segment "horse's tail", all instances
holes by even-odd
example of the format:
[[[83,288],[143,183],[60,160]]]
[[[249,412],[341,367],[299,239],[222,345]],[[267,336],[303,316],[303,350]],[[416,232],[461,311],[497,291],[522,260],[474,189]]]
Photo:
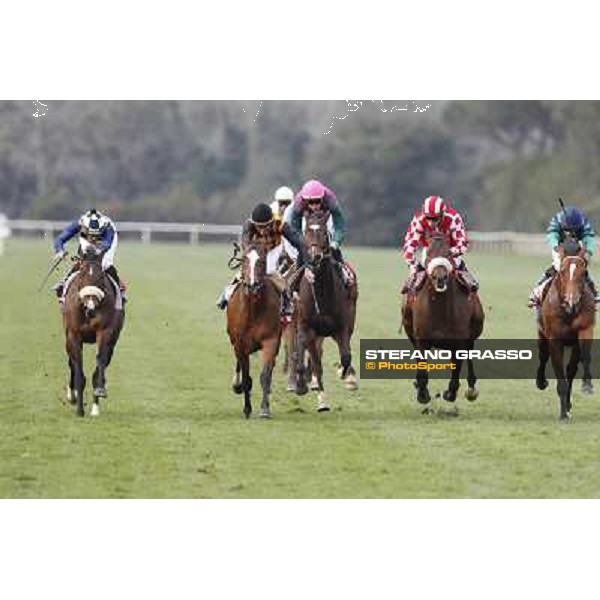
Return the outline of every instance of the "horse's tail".
[[[327,315],[320,314],[314,315],[311,321],[311,325],[316,334],[320,336],[329,336],[333,334],[335,330],[335,323],[333,318]]]

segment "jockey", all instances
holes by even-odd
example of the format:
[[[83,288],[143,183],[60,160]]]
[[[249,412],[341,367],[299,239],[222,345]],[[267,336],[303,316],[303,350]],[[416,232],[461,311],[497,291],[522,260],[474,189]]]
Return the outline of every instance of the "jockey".
[[[274,200],[270,205],[274,218],[284,219],[283,218],[284,213],[288,206],[290,206],[294,199],[294,193],[292,189],[286,186],[282,186],[277,189],[274,195]]]
[[[560,257],[558,251],[558,247],[568,236],[572,236],[585,247],[587,261],[595,252],[595,232],[590,222],[581,210],[576,207],[569,207],[554,214],[547,229],[547,241],[552,249],[552,266],[546,270],[537,283],[529,298],[528,307],[540,307],[541,293],[545,285],[560,269]],[[596,304],[600,302],[600,298],[594,282],[591,277],[589,271],[586,271],[586,280],[594,296]]]
[[[91,209],[67,226],[58,236],[54,242],[55,258],[66,256],[65,244],[75,236],[79,234],[79,250],[85,252],[86,248],[91,244],[103,251],[102,264],[103,269],[119,286],[124,301],[126,301],[126,286],[119,276],[113,263],[116,251],[118,240],[116,228],[112,220],[105,215],[95,209]],[[63,279],[53,288],[56,292],[58,297],[61,298],[64,290],[64,285],[68,277],[78,268],[75,264]]]
[[[403,292],[411,289],[418,271],[425,269],[417,260],[415,254],[420,246],[427,248],[430,236],[437,233],[445,236],[451,252],[451,261],[455,269],[458,270],[471,291],[477,291],[479,284],[466,267],[463,257],[468,247],[468,242],[464,222],[460,214],[454,209],[447,206],[443,198],[439,196],[429,196],[424,201],[421,211],[414,216],[408,228],[404,241],[402,252],[409,269],[409,280],[404,288]]]
[[[292,207],[286,217],[286,221],[298,235],[302,235],[302,219],[305,212],[324,211],[330,214],[333,224],[333,238],[331,242],[332,255],[338,263],[343,264],[343,259],[340,247],[344,240],[346,231],[344,217],[339,203],[335,195],[332,191],[317,180],[310,180],[304,184],[302,188],[295,198]]]
[[[300,267],[308,268],[306,250],[303,238],[297,234],[288,224],[279,219],[274,218],[273,212],[269,205],[260,202],[253,210],[251,217],[243,224],[242,239],[242,245],[258,240],[265,241],[268,250],[266,272],[282,295],[282,317],[289,317],[291,313],[291,304],[284,279],[277,270],[277,266],[282,250],[282,238],[290,242],[298,253],[298,262]],[[218,307],[223,310],[227,305],[237,285],[241,279],[239,271],[222,293],[217,303]]]
[[[291,205],[294,199],[294,193],[292,189],[286,186],[282,186],[275,191],[274,200],[270,205],[274,219],[284,221],[286,212],[290,210]],[[278,260],[278,267],[281,272],[285,271],[297,260],[297,252],[290,242],[289,243],[284,237],[282,241],[283,245],[282,251]]]

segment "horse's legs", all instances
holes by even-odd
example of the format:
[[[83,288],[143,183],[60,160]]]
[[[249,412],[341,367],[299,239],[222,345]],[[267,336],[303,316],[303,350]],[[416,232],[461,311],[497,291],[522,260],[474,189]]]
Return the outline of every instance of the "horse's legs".
[[[539,364],[536,377],[536,385],[538,389],[543,390],[547,388],[548,384],[545,373],[546,365],[548,361],[550,354],[548,339],[540,332],[538,335],[538,344]]]
[[[417,390],[417,401],[422,404],[427,404],[432,400],[428,388],[428,374],[426,370],[417,370],[414,385]],[[426,343],[418,340],[414,348],[422,352],[427,349],[429,349],[429,345]]]
[[[296,360],[296,393],[299,395],[305,395],[308,391],[308,387],[306,381],[306,370],[304,362],[305,351],[308,343],[308,334],[300,325],[297,329]]]
[[[327,402],[323,384],[323,372],[320,348],[317,338],[313,336],[308,343],[307,347],[308,349],[312,365],[313,373],[316,378],[318,389],[318,404],[317,408],[318,412],[325,412],[331,410]]]
[[[560,405],[560,421],[568,421],[570,416],[568,406],[569,385],[566,377],[563,363],[564,361],[564,346],[559,340],[553,339],[550,345],[550,354],[553,367],[557,381],[557,393],[559,397]]]
[[[476,387],[477,378],[475,374],[473,360],[471,359],[467,359],[467,370],[468,368],[467,378],[468,388],[465,393],[465,398],[469,401],[475,401],[478,397],[479,393]],[[468,349],[472,350],[474,347],[475,340],[471,340]]]
[[[67,331],[67,336],[66,345],[73,371],[73,382],[77,397],[76,400],[76,415],[84,417],[83,394],[85,387],[85,378],[83,370],[82,341],[80,337],[71,331]]]
[[[286,328],[284,334],[285,338],[284,339],[288,369],[288,375],[287,392],[294,392],[296,389],[296,351],[297,353],[296,344],[296,328],[293,320]]]
[[[264,342],[262,346],[262,358],[263,366],[260,377],[260,381],[262,390],[262,400],[260,413],[260,417],[265,418],[270,418],[270,399],[272,375],[275,363],[275,359],[278,351],[280,338],[278,336]]]
[[[579,341],[581,356],[581,362],[583,367],[582,390],[583,393],[589,394],[593,394],[593,387],[591,371],[590,367],[591,363],[591,357],[593,329],[579,333]]]
[[[335,338],[339,348],[341,369],[341,379],[344,380],[345,387],[350,390],[354,390],[358,389],[358,385],[355,372],[352,366],[352,357],[350,341],[351,333],[349,327],[340,334],[340,336]]]
[[[578,344],[575,344],[572,349],[570,359],[567,365],[566,373],[567,377],[568,384],[567,403],[567,410],[570,415],[571,409],[571,400],[572,384],[577,372],[579,363],[581,358],[581,354],[580,349]]]
[[[455,360],[456,368],[452,370],[450,379],[447,390],[443,394],[443,399],[450,402],[454,402],[456,399],[457,392],[460,386],[460,374],[462,367],[462,360]]]
[[[96,368],[93,374],[92,382],[94,389],[94,400],[91,411],[91,416],[99,416],[99,398],[105,398],[107,394],[106,389],[106,382],[105,371],[110,361],[110,357],[112,353],[112,332],[102,331],[97,333],[98,350],[96,358]]]
[[[239,360],[237,360],[234,375],[232,379],[232,387],[233,391],[237,394],[241,394],[243,390],[241,378],[241,368]]]
[[[67,399],[71,404],[75,404],[77,395],[75,387],[75,368],[71,359],[69,355],[68,361],[69,369],[69,382],[67,390]]]
[[[244,407],[243,411],[246,418],[250,418],[252,411],[251,399],[252,381],[250,374],[250,359],[249,355],[242,352],[238,357],[238,361],[241,368],[242,378],[242,387],[244,394]]]

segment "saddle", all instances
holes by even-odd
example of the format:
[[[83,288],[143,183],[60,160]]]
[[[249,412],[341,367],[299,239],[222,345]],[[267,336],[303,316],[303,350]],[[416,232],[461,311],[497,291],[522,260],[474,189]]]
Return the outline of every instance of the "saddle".
[[[115,310],[123,310],[123,302],[122,293],[119,286],[113,278],[105,272],[106,276],[112,285],[115,292]],[[62,295],[60,299],[61,310],[64,309],[65,303],[66,298],[70,287],[72,283],[78,274],[79,272],[79,268],[71,273],[67,279],[64,284],[63,291]]]
[[[409,297],[414,297],[422,288],[426,280],[426,271],[417,271],[414,276],[405,283],[401,289],[401,294],[408,294]],[[454,277],[460,289],[468,295],[477,292],[472,291],[471,286],[472,285],[468,278],[467,271],[453,271],[452,277]]]

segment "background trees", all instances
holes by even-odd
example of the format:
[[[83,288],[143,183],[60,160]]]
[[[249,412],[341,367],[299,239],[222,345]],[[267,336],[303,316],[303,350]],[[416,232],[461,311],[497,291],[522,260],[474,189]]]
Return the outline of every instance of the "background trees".
[[[583,206],[594,219],[600,216],[600,102],[517,101],[513,102],[431,102],[427,111],[416,113],[414,103],[400,101],[250,102],[179,101],[49,102],[45,117],[34,118],[32,102],[0,102],[0,210],[12,217],[67,218],[89,206],[105,207],[116,219],[240,222],[257,200],[267,200],[278,185],[297,187],[307,178],[320,177],[339,194],[348,218],[351,242],[365,244],[394,244],[424,195],[441,193],[466,213],[470,227],[537,231],[544,227],[559,195]]]

